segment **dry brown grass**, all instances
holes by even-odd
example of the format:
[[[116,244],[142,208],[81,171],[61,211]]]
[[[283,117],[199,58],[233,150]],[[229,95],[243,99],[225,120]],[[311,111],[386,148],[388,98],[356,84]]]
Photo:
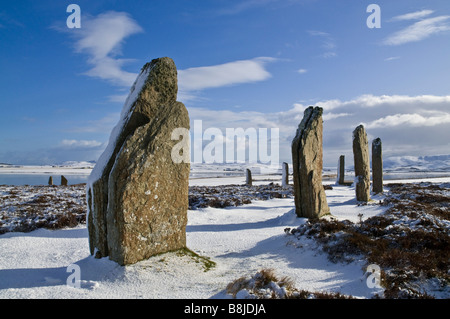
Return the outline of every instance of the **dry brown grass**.
[[[193,186],[189,187],[189,209],[194,210],[200,208],[208,207],[223,208],[233,206],[238,206],[246,204],[250,204],[253,200],[267,200],[275,198],[293,198],[293,186],[291,185],[284,187],[276,183],[272,182],[268,184],[248,186],[244,185],[231,185],[209,186]],[[332,185],[324,185],[324,189],[328,190],[332,189]]]
[[[328,220],[324,219],[310,221],[296,229],[289,229],[285,232],[298,236],[305,236],[316,239],[328,255],[329,260],[333,262],[350,262],[357,256],[365,256],[368,264],[377,264],[384,270],[382,274],[382,284],[385,288],[384,297],[389,298],[432,298],[429,294],[417,287],[417,281],[425,281],[432,278],[443,287],[447,286],[450,280],[449,266],[450,256],[450,239],[448,225],[443,221],[448,221],[450,216],[450,206],[449,189],[430,184],[400,184],[388,185],[389,192],[382,205],[387,205],[388,209],[385,214],[369,218],[356,224],[349,221]]]
[[[239,292],[244,291],[248,297],[256,299],[352,299],[352,296],[343,295],[339,293],[323,292],[312,292],[297,289],[294,285],[294,281],[290,278],[286,276],[279,278],[275,273],[274,269],[262,269],[250,278],[242,277],[235,280],[227,285],[226,292],[236,298]]]
[[[85,189],[85,184],[80,184],[63,187],[55,186],[17,186],[13,187],[9,186],[2,188],[2,194],[0,198],[0,234],[11,231],[22,232],[29,232],[39,228],[58,229],[68,227],[74,227],[80,224],[84,224],[86,220]]]

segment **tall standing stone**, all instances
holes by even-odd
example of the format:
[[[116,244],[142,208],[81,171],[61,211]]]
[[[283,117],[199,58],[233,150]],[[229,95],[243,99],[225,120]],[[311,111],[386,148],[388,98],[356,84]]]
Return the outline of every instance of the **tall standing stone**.
[[[61,186],[66,186],[68,185],[68,181],[62,174],[61,176]]]
[[[160,58],[145,64],[131,89],[122,111],[119,122],[113,130],[107,147],[99,159],[90,176],[87,187],[88,223],[90,251],[98,257],[106,256],[122,265],[131,264],[157,254],[185,247],[188,201],[188,188],[190,163],[174,163],[171,157],[172,148],[179,142],[172,139],[172,131],[180,128],[189,129],[189,117],[185,106],[177,100],[177,71],[173,60],[169,58]]]
[[[54,177],[50,176],[48,181],[48,185],[52,186],[53,184],[53,178]]]
[[[247,168],[246,171],[246,185],[248,186],[252,186],[252,175],[251,170]]]
[[[298,217],[318,218],[329,213],[329,209],[326,199],[325,191],[322,182],[323,156],[322,143],[323,145],[323,126],[322,115],[323,109],[319,107],[314,107],[310,106],[304,112],[304,117],[299,125],[295,136],[292,142],[293,178],[294,186],[294,193],[296,213]]]
[[[287,187],[289,184],[289,168],[288,163],[284,162],[283,161],[282,168],[282,187]]]
[[[370,199],[370,167],[369,152],[367,135],[365,129],[363,125],[359,125],[353,132],[353,149],[354,159],[355,179],[355,183],[356,199],[359,201],[368,202]]]
[[[337,171],[337,181],[336,179],[337,184],[341,185],[344,184],[345,174],[345,156],[343,155],[342,154],[339,158],[338,162]]]
[[[382,151],[382,143],[380,138],[377,138],[372,141],[372,190],[375,194],[383,192],[383,174]]]

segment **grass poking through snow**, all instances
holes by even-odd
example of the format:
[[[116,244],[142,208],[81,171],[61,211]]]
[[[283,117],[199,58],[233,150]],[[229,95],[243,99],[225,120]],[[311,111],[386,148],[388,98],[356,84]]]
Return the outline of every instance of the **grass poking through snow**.
[[[382,204],[388,206],[388,210],[382,215],[371,217],[356,223],[346,220],[326,219],[310,220],[297,228],[284,230],[291,235],[313,238],[320,243],[322,248],[328,255],[329,260],[333,262],[350,262],[359,256],[364,256],[368,264],[377,264],[382,268],[381,284],[385,289],[384,298],[433,298],[431,292],[449,294],[448,286],[450,279],[449,265],[450,257],[450,185],[444,184],[439,186],[428,183],[419,184],[392,184],[388,185],[389,190]]]
[[[225,291],[234,298],[241,299],[352,299],[352,297],[343,295],[339,293],[317,292],[311,292],[303,290],[298,290],[294,285],[293,280],[288,277],[278,277],[273,269],[262,269],[250,278],[242,277],[235,280],[228,284]]]

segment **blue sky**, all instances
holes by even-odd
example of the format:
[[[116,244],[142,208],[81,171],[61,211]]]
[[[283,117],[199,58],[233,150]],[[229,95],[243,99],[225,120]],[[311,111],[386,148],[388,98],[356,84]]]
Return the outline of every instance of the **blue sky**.
[[[382,138],[385,156],[412,156],[450,154],[450,2],[446,0],[349,1],[317,0],[167,1],[62,1],[39,0],[2,3],[0,10],[0,107],[0,162],[23,164],[51,164],[74,160],[96,160],[106,146],[112,128],[116,124],[129,89],[141,67],[153,58],[168,56],[175,60],[179,72],[179,99],[188,109],[191,120],[203,120],[203,128],[216,127],[224,130],[228,127],[280,128],[280,160],[290,162],[290,142],[307,106],[318,105],[324,107],[324,165],[335,165],[340,154],[351,156],[351,132],[358,124],[365,124],[370,140],[376,137]],[[79,4],[81,11],[81,29],[67,29],[67,6],[72,3]],[[381,28],[368,28],[366,21],[370,14],[366,10],[369,4],[378,4],[381,14]]]

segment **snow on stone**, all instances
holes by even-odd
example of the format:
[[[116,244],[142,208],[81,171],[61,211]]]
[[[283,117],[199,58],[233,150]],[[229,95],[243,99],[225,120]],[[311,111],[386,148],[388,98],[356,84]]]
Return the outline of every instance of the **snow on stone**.
[[[150,67],[145,67],[141,72],[136,79],[133,85],[130,90],[130,93],[125,102],[121,112],[120,118],[117,124],[113,129],[110,136],[108,145],[104,151],[99,158],[95,166],[90,175],[88,180],[88,184],[90,185],[101,177],[101,175],[115,148],[117,141],[118,135],[121,131],[122,127],[129,121],[129,117],[132,113],[132,109],[137,98],[145,83],[150,72]]]

